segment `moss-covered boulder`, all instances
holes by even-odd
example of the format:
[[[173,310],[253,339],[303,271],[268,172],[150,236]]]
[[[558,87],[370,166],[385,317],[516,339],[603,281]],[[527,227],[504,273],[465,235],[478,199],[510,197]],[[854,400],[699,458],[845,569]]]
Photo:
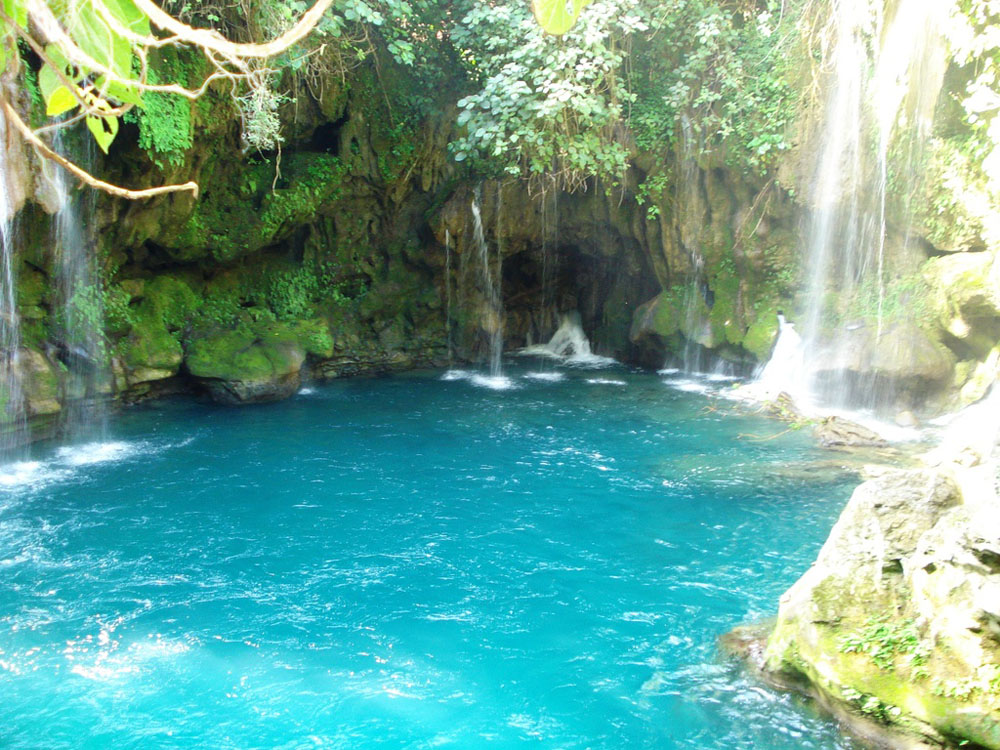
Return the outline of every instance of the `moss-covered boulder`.
[[[995,345],[1000,329],[1000,266],[991,252],[961,253],[930,259],[923,267],[923,274],[931,289],[931,302],[940,326],[952,336],[965,342],[976,352],[988,351]]]
[[[179,278],[169,275],[161,275],[148,282],[132,282],[129,286],[133,294],[134,311],[131,316],[131,326],[127,336],[120,346],[121,358],[128,371],[127,378],[130,385],[169,378],[177,374],[183,359],[183,351],[180,340],[182,327],[199,304],[199,299],[186,282]]]
[[[969,742],[993,750],[1000,748],[1000,530],[991,496],[986,503],[969,502],[949,475],[931,470],[888,470],[858,487],[826,542],[814,566],[782,597],[777,624],[769,639],[766,654],[767,668],[787,681],[804,680],[827,697],[859,714],[941,743]]]
[[[242,325],[238,329],[205,335],[194,339],[188,344],[185,362],[186,370],[200,382],[214,399],[220,403],[235,404],[276,401],[292,395],[301,386],[301,371],[307,356],[328,357],[333,354],[333,342],[326,322],[320,319],[290,323],[262,323]]]

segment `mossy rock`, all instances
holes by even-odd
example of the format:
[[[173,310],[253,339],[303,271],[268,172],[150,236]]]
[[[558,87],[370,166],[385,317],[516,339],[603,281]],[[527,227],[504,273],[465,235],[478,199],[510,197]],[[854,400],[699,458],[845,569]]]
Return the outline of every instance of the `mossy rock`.
[[[185,364],[189,373],[200,380],[212,397],[221,402],[232,404],[280,400],[293,394],[300,386],[300,373],[307,356],[328,357],[333,354],[333,340],[325,321],[317,319],[290,323],[268,322],[241,325],[238,329],[203,336],[194,339],[188,344]]]
[[[147,306],[139,310],[134,317],[131,331],[121,348],[121,355],[126,365],[132,369],[144,369],[175,374],[183,359],[183,351],[178,337],[167,329],[161,316]]]
[[[758,313],[756,319],[748,328],[742,342],[743,348],[753,354],[760,363],[768,360],[779,332],[779,326],[776,309],[769,309],[765,312]]]

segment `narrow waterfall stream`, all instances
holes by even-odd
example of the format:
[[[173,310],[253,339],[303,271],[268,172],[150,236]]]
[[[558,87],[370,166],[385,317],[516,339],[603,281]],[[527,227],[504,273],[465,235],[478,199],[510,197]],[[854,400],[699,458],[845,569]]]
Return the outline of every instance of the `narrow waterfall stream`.
[[[485,305],[482,316],[482,325],[487,337],[489,370],[490,378],[502,379],[503,324],[503,307],[501,293],[502,271],[502,260],[498,246],[495,264],[490,257],[489,247],[485,235],[481,211],[482,189],[481,185],[476,188],[471,204],[474,232],[474,240],[478,253],[480,268],[480,277]]]
[[[451,239],[450,231],[446,228],[445,233],[445,282],[446,300],[445,323],[445,334],[449,367],[453,362],[453,357],[452,306],[452,262]]]
[[[70,441],[99,440],[105,436],[107,429],[107,413],[105,405],[110,374],[109,360],[104,339],[104,308],[102,288],[96,267],[96,251],[87,224],[94,211],[92,191],[76,191],[67,173],[59,167],[51,167],[50,182],[55,189],[60,207],[52,219],[52,241],[56,257],[56,275],[57,303],[60,308],[61,332],[66,370],[67,403],[63,415],[64,429]],[[63,131],[57,129],[52,146],[57,152],[66,153],[68,149]]]
[[[13,458],[26,433],[27,419],[19,365],[21,350],[20,315],[17,307],[14,263],[15,241],[13,207],[11,203],[8,181],[11,174],[8,164],[8,135],[6,118],[0,115],[0,254],[0,349],[0,384],[4,415],[4,425],[0,435],[0,455]]]

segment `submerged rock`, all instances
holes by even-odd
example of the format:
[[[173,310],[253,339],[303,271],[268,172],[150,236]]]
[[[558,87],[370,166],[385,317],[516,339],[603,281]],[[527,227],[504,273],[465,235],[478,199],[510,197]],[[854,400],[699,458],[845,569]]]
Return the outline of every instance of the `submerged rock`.
[[[887,441],[875,432],[861,425],[837,416],[830,416],[821,420],[815,429],[815,434],[819,442],[826,447],[874,447],[883,448],[888,447]]]
[[[1000,523],[994,503],[978,507],[964,502],[955,480],[941,471],[923,470],[888,470],[858,487],[824,545],[814,566],[782,597],[777,623],[768,641],[764,662],[768,671],[786,683],[805,681],[827,698],[859,715],[907,730],[910,734],[944,744],[965,740],[993,750],[1000,749]]]

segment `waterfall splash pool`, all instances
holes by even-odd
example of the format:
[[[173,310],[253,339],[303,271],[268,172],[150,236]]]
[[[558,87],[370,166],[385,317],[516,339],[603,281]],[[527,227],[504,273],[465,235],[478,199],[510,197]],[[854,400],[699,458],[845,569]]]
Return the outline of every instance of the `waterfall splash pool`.
[[[727,413],[732,407],[671,386],[661,376],[614,369],[561,368],[562,378],[532,379],[530,365],[507,368],[514,387],[501,391],[431,373],[319,384],[280,404],[233,410],[182,400],[154,404],[121,414],[105,446],[36,446],[34,462],[0,470],[0,746],[7,748],[412,748],[439,747],[845,749],[851,743],[793,698],[764,690],[718,653],[716,638],[738,624],[772,616],[781,593],[809,566],[853,486],[808,439],[770,420]]]

